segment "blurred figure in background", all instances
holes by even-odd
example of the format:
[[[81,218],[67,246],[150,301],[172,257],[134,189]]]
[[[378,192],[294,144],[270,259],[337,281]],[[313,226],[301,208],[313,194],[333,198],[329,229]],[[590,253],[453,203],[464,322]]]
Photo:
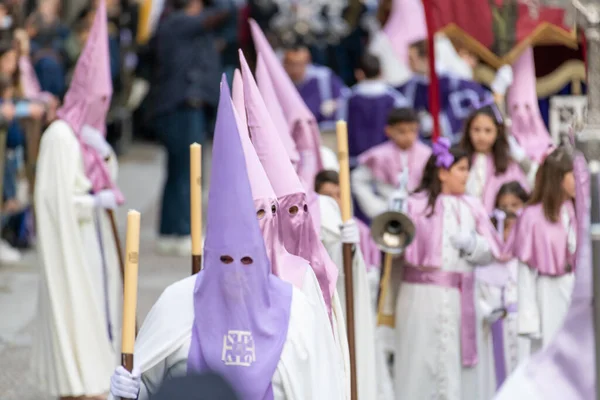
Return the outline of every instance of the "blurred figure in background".
[[[221,66],[213,32],[224,21],[230,16],[231,8],[209,10],[205,7],[209,4],[202,0],[178,0],[173,2],[174,10],[159,25],[155,36],[156,44],[156,71],[153,77],[150,96],[154,124],[159,141],[164,145],[167,152],[167,175],[163,193],[160,220],[158,251],[164,254],[174,254],[189,255],[191,250],[190,228],[189,145],[195,142],[203,144],[206,137],[206,108],[217,104],[219,92],[219,77]]]
[[[191,375],[177,378],[167,381],[151,400],[171,400],[175,399],[180,400],[240,400],[227,381],[217,374],[209,373],[197,376]]]

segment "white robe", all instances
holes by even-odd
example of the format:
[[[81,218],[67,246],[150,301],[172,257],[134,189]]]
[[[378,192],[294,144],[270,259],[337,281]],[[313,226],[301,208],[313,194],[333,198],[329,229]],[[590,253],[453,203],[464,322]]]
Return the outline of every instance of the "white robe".
[[[365,400],[385,398],[378,391],[383,392],[387,381],[391,393],[391,384],[387,369],[377,362],[375,342],[375,317],[371,299],[370,286],[365,263],[359,248],[356,247],[353,262],[355,321],[356,355],[358,400]],[[339,272],[337,288],[339,299],[345,321],[345,292],[343,267],[342,244],[340,240],[340,227],[342,223],[339,207],[333,198],[326,196],[319,196],[321,219],[321,238],[331,258],[337,264]]]
[[[575,278],[574,273],[570,273],[557,277],[539,275],[536,270],[519,261],[518,290],[519,303],[518,322],[519,334],[528,336],[531,340],[531,353],[535,352],[549,344],[562,325],[570,304]],[[565,207],[561,208],[561,220],[568,233],[568,250],[572,255],[576,250],[576,242],[575,221],[571,221]]]
[[[389,197],[399,188],[387,183],[376,180],[368,167],[364,165],[360,165],[351,172],[351,182],[354,195],[361,209],[366,216],[372,219],[384,212],[388,211],[389,207]]]
[[[481,309],[482,325],[482,337],[483,347],[479,352],[479,360],[484,367],[484,380],[486,387],[484,391],[486,395],[485,399],[491,399],[495,393],[497,385],[493,347],[493,341],[490,324],[484,318],[490,316],[494,311],[512,304],[517,304],[518,299],[517,282],[515,278],[518,266],[518,261],[514,259],[504,265],[510,270],[508,281],[504,288],[504,301],[502,301],[502,288],[479,281],[477,287],[478,305]],[[529,340],[519,336],[517,332],[517,312],[509,312],[503,320],[503,332],[504,356],[506,371],[507,378],[529,354]]]
[[[122,287],[116,248],[107,213],[95,208],[93,197],[88,194],[92,185],[85,175],[80,145],[69,125],[60,120],[53,123],[42,136],[37,164],[35,200],[39,255],[42,264],[35,332],[32,347],[32,370],[42,392],[57,396],[99,395],[109,390],[110,377],[119,358]],[[112,154],[109,167],[112,178],[116,180],[117,168],[116,157]],[[113,344],[108,338],[107,311],[112,324]],[[98,231],[102,240],[103,256],[100,249]],[[103,257],[107,270],[103,271]]]
[[[396,304],[396,316],[395,387],[395,391],[398,399],[486,400],[483,394],[485,389],[483,365],[479,363],[473,368],[462,368],[460,332],[461,311],[459,290],[432,285],[402,282]],[[476,248],[471,255],[464,257],[451,244],[450,237],[462,230],[475,230],[475,221],[469,207],[465,203],[454,198],[446,197],[444,201],[442,252],[442,271],[473,272],[474,266],[488,264],[492,258],[488,243],[483,237],[476,235]],[[481,325],[477,323],[477,344],[478,350],[482,349],[481,332]],[[476,305],[477,321],[481,319],[479,309]],[[461,219],[459,224],[455,213],[459,213]]]
[[[279,362],[272,379],[274,400],[334,399],[338,400],[346,399],[345,390],[336,376],[341,372],[335,361],[337,356],[329,333],[331,329],[330,322],[316,319],[304,293],[294,288],[287,336]],[[143,324],[135,343],[134,364],[142,373],[141,387],[138,400],[148,400],[160,387],[165,379],[173,377],[186,375],[188,354],[190,348],[194,315],[193,295],[196,277],[191,276],[169,286],[154,305]],[[111,394],[107,400],[116,400]]]

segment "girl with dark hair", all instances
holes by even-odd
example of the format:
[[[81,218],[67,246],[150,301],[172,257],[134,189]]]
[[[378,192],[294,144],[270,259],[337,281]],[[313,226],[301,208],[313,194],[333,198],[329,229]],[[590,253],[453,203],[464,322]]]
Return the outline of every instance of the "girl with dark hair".
[[[486,375],[487,392],[485,398],[492,398],[497,388],[501,386],[508,375],[514,371],[521,361],[529,355],[529,341],[517,335],[517,306],[518,296],[517,291],[518,261],[515,257],[502,262],[496,262],[488,266],[477,269],[476,274],[478,291],[479,305],[483,319],[483,333],[485,350],[481,352],[481,362],[488,366],[490,373]],[[500,235],[507,241],[518,216],[528,200],[528,194],[516,180],[503,184],[495,198],[495,208],[491,218]]]
[[[467,153],[472,163],[472,167],[467,187],[467,193],[481,199],[488,213],[493,212],[495,197],[500,187],[505,183],[516,180],[524,189],[529,189],[530,183],[518,163],[514,161],[517,151],[514,144],[510,144],[498,111],[494,105],[487,105],[473,112],[466,121],[465,128],[460,144]]]
[[[573,265],[576,246],[576,223],[574,210],[575,184],[573,173],[573,158],[565,148],[558,148],[548,155],[537,173],[535,188],[517,223],[514,234],[511,239],[514,256],[519,260],[518,283],[518,293],[519,301],[518,320],[519,334],[528,336],[531,342],[531,352],[535,351],[548,344],[562,325],[566,313],[569,307],[574,280]]]
[[[395,377],[396,393],[402,393],[405,399],[450,398],[457,400],[476,400],[485,398],[482,379],[486,366],[478,362],[478,348],[481,340],[475,301],[474,266],[487,264],[500,255],[500,244],[483,206],[478,200],[465,195],[469,169],[469,154],[461,148],[450,148],[447,139],[440,139],[433,147],[433,154],[428,160],[420,186],[408,199],[406,212],[416,226],[415,238],[405,251],[402,280],[396,304]]]

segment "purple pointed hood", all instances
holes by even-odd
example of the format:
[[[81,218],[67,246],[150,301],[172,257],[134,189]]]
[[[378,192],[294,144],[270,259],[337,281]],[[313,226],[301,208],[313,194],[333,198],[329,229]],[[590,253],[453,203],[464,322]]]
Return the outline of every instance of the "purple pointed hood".
[[[57,112],[58,117],[70,125],[80,141],[86,174],[92,184],[94,192],[109,188],[114,190],[120,205],[124,200],[120,191],[112,181],[105,163],[96,152],[81,141],[80,134],[83,127],[88,125],[106,135],[106,118],[110,105],[112,94],[112,81],[110,69],[110,59],[108,41],[107,16],[105,0],[100,0],[98,6],[88,39],[75,67],[71,83],[62,106]]]
[[[282,142],[270,118],[266,107],[246,61],[240,52],[240,60],[244,85],[244,94],[248,124],[254,147],[264,169],[278,197],[280,206],[278,213],[282,227],[283,237],[285,248],[293,254],[309,261],[319,283],[329,314],[331,311],[331,298],[335,290],[338,273],[337,267],[329,257],[319,238],[311,217],[305,191],[286,153]]]
[[[244,399],[273,400],[271,380],[276,369],[287,337],[292,295],[292,286],[273,275],[257,220],[251,192],[245,160],[229,89],[224,75],[221,82],[221,93],[215,130],[207,214],[206,237],[204,248],[204,268],[198,275],[194,292],[194,309],[195,315],[188,361],[188,371],[193,372],[214,371],[224,376]]]

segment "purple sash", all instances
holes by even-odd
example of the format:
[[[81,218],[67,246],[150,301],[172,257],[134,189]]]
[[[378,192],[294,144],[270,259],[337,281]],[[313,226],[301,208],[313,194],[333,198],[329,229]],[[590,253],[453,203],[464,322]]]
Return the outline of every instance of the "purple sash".
[[[442,271],[437,269],[421,270],[414,267],[406,266],[404,269],[403,281],[408,283],[417,284],[426,284],[449,288],[459,289],[460,293],[461,313],[461,345],[462,363],[464,367],[472,367],[476,365],[478,361],[476,334],[476,320],[474,298],[474,273],[463,273],[446,271]]]

